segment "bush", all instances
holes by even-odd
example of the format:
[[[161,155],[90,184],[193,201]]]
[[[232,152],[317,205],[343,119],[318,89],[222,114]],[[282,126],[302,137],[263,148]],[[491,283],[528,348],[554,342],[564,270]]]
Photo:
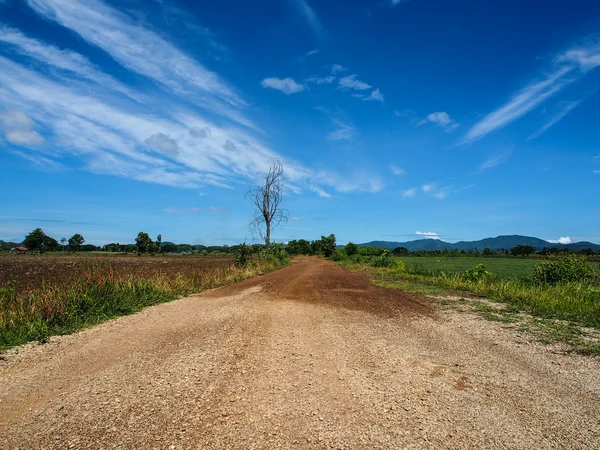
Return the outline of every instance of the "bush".
[[[534,267],[533,280],[538,283],[552,284],[574,282],[584,282],[592,280],[596,275],[594,271],[589,265],[588,260],[583,256],[570,255],[556,257],[540,262]]]
[[[238,267],[245,267],[248,263],[250,255],[252,251],[252,246],[247,245],[244,241],[238,248],[236,254],[235,265]],[[205,252],[205,250],[202,251]]]
[[[358,246],[355,244],[351,242],[350,242],[344,247],[345,253],[347,256],[351,256],[358,253]]]
[[[374,267],[383,268],[387,268],[396,270],[401,271],[405,271],[405,266],[403,262],[395,257],[388,251],[379,256],[375,256],[371,257],[368,264]]]
[[[466,270],[461,277],[462,280],[468,282],[474,282],[482,280],[490,276],[492,274],[487,269],[484,264],[477,264],[471,269]]]
[[[347,254],[345,250],[343,249],[336,249],[336,250],[330,258],[334,261],[342,261],[346,259],[347,259]]]
[[[287,265],[288,261],[288,253],[283,245],[279,243],[274,243],[276,244],[271,244],[271,246],[262,250],[259,254],[259,258],[265,260],[277,263],[281,265]]]

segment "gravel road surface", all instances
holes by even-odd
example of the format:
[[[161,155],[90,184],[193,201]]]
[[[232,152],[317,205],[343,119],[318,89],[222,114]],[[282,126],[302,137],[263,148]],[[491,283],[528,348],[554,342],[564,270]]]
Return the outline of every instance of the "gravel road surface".
[[[514,331],[470,314],[441,310],[433,300],[372,286],[366,276],[341,269],[331,262],[305,257],[284,270],[168,303],[68,336],[53,338],[48,344],[27,346],[0,356],[0,449],[74,449],[284,449],[447,448],[451,449],[516,448],[600,449],[600,363],[599,358],[561,355],[549,346],[531,343]]]

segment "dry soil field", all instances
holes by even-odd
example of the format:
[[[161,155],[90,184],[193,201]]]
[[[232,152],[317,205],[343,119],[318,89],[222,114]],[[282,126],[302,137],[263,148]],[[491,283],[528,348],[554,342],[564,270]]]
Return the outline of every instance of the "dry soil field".
[[[597,358],[559,354],[550,346],[532,343],[516,332],[469,314],[441,310],[434,301],[372,286],[364,275],[348,272],[327,261],[305,258],[282,270],[233,285],[153,307],[72,335],[52,338],[48,344],[27,346],[4,354],[0,362],[0,448],[243,449],[289,448],[344,449],[387,448],[570,448],[600,448],[600,364]]]
[[[234,257],[229,255],[162,255],[158,256],[114,255],[108,255],[90,256],[86,254],[48,255],[16,255],[2,254],[0,258],[0,285],[12,280],[18,281],[18,289],[25,291],[39,287],[44,280],[54,283],[64,282],[79,275],[87,266],[99,264],[110,264],[112,269],[121,274],[137,273],[148,274],[158,272],[172,274],[191,268],[210,269],[229,266],[234,262]]]

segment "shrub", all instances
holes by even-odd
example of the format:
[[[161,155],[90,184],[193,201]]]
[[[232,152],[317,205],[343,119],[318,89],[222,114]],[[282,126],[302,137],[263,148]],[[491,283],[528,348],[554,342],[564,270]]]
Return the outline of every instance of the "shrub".
[[[245,267],[248,263],[250,255],[252,251],[252,247],[247,245],[244,241],[238,248],[236,254],[235,265],[238,267]]]
[[[286,265],[288,262],[288,253],[283,245],[279,243],[274,243],[276,244],[271,244],[269,248],[264,248],[259,254],[259,258],[262,259],[273,262],[275,262],[281,265]]]
[[[466,270],[461,277],[463,281],[470,282],[474,282],[482,280],[490,276],[492,274],[487,269],[484,264],[477,264],[471,269]]]
[[[534,268],[533,278],[534,282],[550,284],[573,282],[584,282],[592,280],[596,275],[594,271],[589,265],[587,260],[584,256],[568,255],[566,256],[560,256],[539,262]]]
[[[344,247],[345,253],[347,256],[351,256],[357,253],[358,253],[358,246],[355,244],[351,242],[350,242]]]
[[[347,259],[347,252],[343,249],[336,249],[336,250],[330,258],[334,261],[342,261],[346,259]]]
[[[388,251],[379,256],[374,256],[370,258],[369,265],[380,268],[387,268],[396,270],[401,271],[405,271],[405,266],[403,262],[395,257]]]

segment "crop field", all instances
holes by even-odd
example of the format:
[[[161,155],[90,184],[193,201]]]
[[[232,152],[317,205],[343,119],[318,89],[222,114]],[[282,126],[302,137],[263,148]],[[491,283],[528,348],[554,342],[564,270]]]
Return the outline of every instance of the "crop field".
[[[253,260],[245,267],[234,266],[234,257],[229,255],[185,255],[153,256],[117,255],[96,256],[84,255],[43,255],[39,256],[1,255],[0,260],[0,349],[24,343],[32,340],[43,341],[52,335],[69,333],[123,315],[134,313],[148,306],[173,300],[179,297],[242,280],[280,267],[281,263],[271,260]]]
[[[518,279],[524,277],[531,276],[535,265],[541,261],[537,258],[517,258],[511,257],[507,258],[491,257],[433,257],[408,256],[399,258],[405,263],[407,270],[420,272],[423,271],[431,271],[432,275],[444,273],[450,275],[462,273],[478,264],[484,264],[487,269],[493,274],[502,279]],[[590,263],[590,265],[600,271],[600,263]]]
[[[5,254],[0,256],[0,287],[10,281],[16,281],[15,289],[20,292],[27,292],[40,288],[43,283],[58,284],[77,278],[92,266],[101,272],[105,270],[120,276],[131,275],[172,275],[188,273],[192,270],[208,270],[227,267],[232,265],[235,257],[231,255],[175,255],[153,256],[119,255],[115,254],[103,255],[70,254],[62,255],[58,254],[44,255],[13,255]]]

